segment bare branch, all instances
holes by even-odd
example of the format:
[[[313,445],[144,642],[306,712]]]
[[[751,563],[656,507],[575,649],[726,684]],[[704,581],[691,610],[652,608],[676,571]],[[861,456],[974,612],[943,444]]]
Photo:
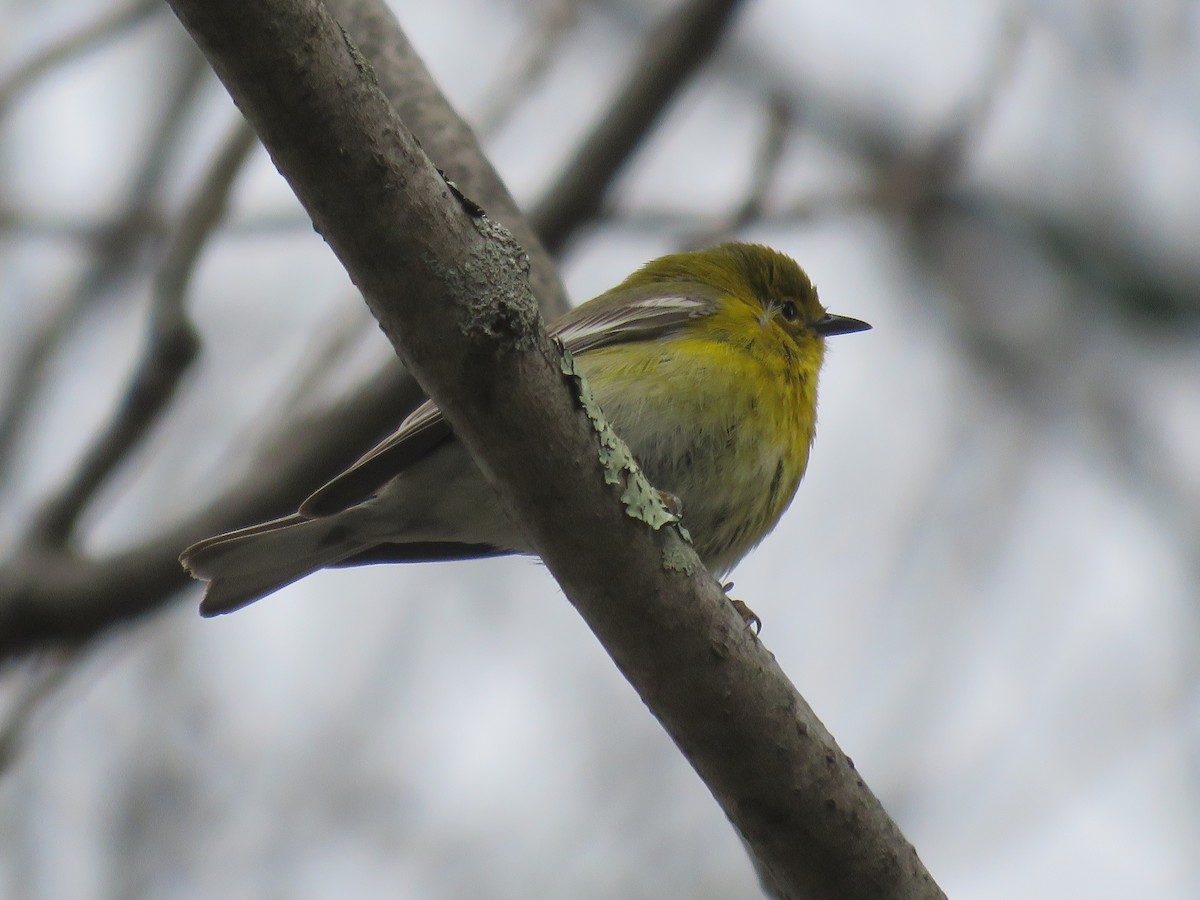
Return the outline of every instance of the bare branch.
[[[293,509],[312,487],[346,467],[424,397],[417,385],[398,365],[383,371],[351,397],[314,419],[294,422],[288,452],[253,470],[245,480],[231,485],[206,506],[175,527],[158,533],[133,548],[97,559],[84,559],[68,551],[28,543],[0,571],[0,661],[49,646],[81,644],[120,624],[155,611],[191,581],[178,562],[179,550],[200,538],[245,522],[268,518]]]
[[[344,306],[340,305],[325,317],[325,321],[315,329],[301,368],[297,370],[289,384],[283,386],[282,395],[274,405],[282,414],[278,425],[289,439],[295,439],[290,426],[294,424],[295,414],[306,415],[311,413],[314,397],[319,397],[331,375],[363,341],[369,330],[373,333],[376,324],[367,309],[358,308],[359,315],[348,315]],[[288,445],[269,440],[265,442],[268,456],[283,450]]]
[[[560,254],[579,227],[598,215],[610,184],[675,96],[713,52],[739,6],[739,0],[686,0],[655,27],[644,41],[633,70],[594,129],[586,136],[573,160],[547,190],[544,198],[529,215],[534,227],[551,253]]]
[[[76,31],[68,34],[46,47],[0,81],[0,117],[4,116],[10,106],[22,92],[44,75],[70,60],[111,40],[149,16],[159,5],[153,0],[134,0],[128,6],[108,11],[91,23]]]
[[[690,248],[699,248],[715,243],[762,218],[767,208],[770,191],[782,157],[788,131],[792,124],[790,109],[785,99],[776,94],[767,105],[767,120],[751,173],[751,182],[745,199],[728,217],[724,222],[695,229],[690,237],[685,240],[684,245]]]
[[[690,760],[787,897],[933,897],[942,895],[841,751],[673,529],[651,530],[626,514],[598,464],[595,422],[583,413],[558,351],[539,326],[520,250],[509,235],[442,179],[375,85],[363,58],[318,2],[294,0],[244,4],[236,0],[173,0],[174,7],[260,134],[266,147],[353,278],[411,370],[420,376],[584,618]],[[538,435],[538,452],[531,455],[525,435]],[[664,567],[665,552],[679,568]]]
[[[5,774],[14,761],[19,757],[22,743],[35,713],[66,681],[72,671],[75,654],[70,652],[62,652],[54,654],[48,654],[26,666],[23,672],[9,674],[19,674],[20,682],[10,685],[16,696],[0,722],[0,775]]]
[[[699,217],[693,211],[681,209],[645,207],[634,210],[615,210],[599,219],[608,227],[646,233],[672,232],[692,236],[683,239],[688,246],[698,246],[735,230],[731,223],[736,220],[738,229],[752,224],[793,226],[826,215],[834,215],[873,208],[878,209],[880,196],[874,187],[848,189],[832,188],[823,193],[810,193],[794,201],[782,203],[776,198],[770,209],[762,208],[746,218],[714,215]],[[754,203],[753,197],[748,197],[745,205]]]
[[[61,491],[44,506],[31,539],[59,547],[69,539],[82,511],[113,470],[139,443],[169,405],[177,387],[199,350],[199,340],[186,309],[187,288],[199,256],[224,216],[235,179],[257,143],[253,128],[239,119],[216,154],[205,177],[186,206],[179,225],[161,261],[155,278],[146,345],[118,409],[89,449],[77,470]]]
[[[0,233],[12,238],[51,239],[101,247],[112,233],[122,227],[129,233],[139,235],[142,239],[162,237],[168,231],[165,215],[142,209],[140,220],[134,220],[123,214],[87,221],[76,215],[59,215],[25,207],[0,203]]]
[[[127,551],[97,559],[82,559],[67,552],[29,543],[0,572],[0,659],[48,645],[81,643],[122,622],[154,611],[190,582],[177,561],[179,550],[203,536],[293,509],[313,488],[346,466],[395,426],[424,397],[418,385],[395,360],[335,407],[290,423],[283,432],[289,451],[285,458],[252,468],[241,482],[226,487],[225,492],[169,533],[158,535]],[[421,145],[439,154],[439,163],[490,203],[515,231],[528,236],[533,288],[547,315],[556,315],[566,307],[565,293],[554,266],[476,142],[469,129],[443,99],[388,8],[378,0],[332,0],[344,13],[347,24],[364,36],[374,51],[373,70],[387,94],[420,129]],[[154,153],[137,183],[144,190],[155,183],[166,153]],[[159,134],[164,144],[167,133],[165,120]],[[7,420],[0,415],[0,435]],[[178,123],[171,119],[172,135]]]
[[[50,359],[86,308],[104,297],[130,277],[145,236],[145,209],[151,208],[166,170],[172,147],[180,138],[180,124],[189,111],[207,72],[203,58],[191,48],[187,48],[182,65],[174,74],[175,82],[167,93],[162,113],[149,142],[142,165],[127,191],[122,214],[94,244],[95,258],[66,297],[25,346],[22,356],[15,365],[8,392],[0,401],[0,485],[11,458],[12,449],[22,430],[26,416],[37,397]]]
[[[559,316],[569,308],[566,292],[559,278],[554,261],[483,152],[472,130],[448,103],[384,0],[329,0],[326,4],[372,67],[382,92],[411,128],[430,158],[457,186],[487,210],[489,216],[510,229],[530,258],[532,287],[543,312],[549,319]]]
[[[499,78],[491,94],[481,104],[483,112],[478,118],[478,129],[486,135],[500,127],[513,113],[521,101],[549,68],[567,37],[579,22],[579,0],[545,0],[536,11],[536,28],[525,40],[522,54],[514,61],[512,75]]]

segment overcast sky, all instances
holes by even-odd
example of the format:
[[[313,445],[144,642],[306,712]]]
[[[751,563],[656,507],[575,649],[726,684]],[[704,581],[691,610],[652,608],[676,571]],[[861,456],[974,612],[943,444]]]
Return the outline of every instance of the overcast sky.
[[[1013,210],[1031,211],[1118,247],[1134,262],[1194,288],[1200,214],[1200,18],[1194,3],[997,3],[758,0],[617,185],[612,214],[571,247],[562,274],[578,303],[722,217],[745,196],[768,117],[763,96],[786,91],[793,110],[767,220],[738,233],[796,256],[831,310],[873,322],[873,332],[833,338],[821,385],[820,427],[808,474],[780,527],[735,571],[736,593],[764,619],[762,638],[889,810],[952,898],[1200,897],[1200,694],[1196,691],[1200,640],[1200,344],[1195,315],[1155,320],[1061,266]],[[232,617],[201,621],[195,589],[158,616],[88,650],[36,713],[0,786],[0,898],[301,898],[758,897],[754,874],[721,811],[536,561],[519,559],[321,572]],[[239,181],[230,225],[203,256],[190,301],[205,347],[177,405],[84,521],[88,551],[127,546],[184,515],[238,474],[297,402],[294,384],[339,333],[347,338],[320,394],[332,397],[391,351],[261,149]],[[0,382],[86,260],[54,225],[102,220],[122,197],[164,90],[187,60],[179,27],[163,9],[123,37],[40,81],[0,116],[0,203],[41,226],[0,230]],[[0,549],[11,544],[111,410],[144,337],[148,277],[87,315],[60,351],[0,495]],[[519,201],[532,203],[597,115],[636,47],[639,6],[586,4],[538,84],[484,140]],[[467,0],[395,3],[399,19],[451,98],[472,121],[488,123],[536,28],[528,6]],[[862,194],[871,166],[854,148],[861,132],[919,148],[967,110],[975,110],[957,188],[1012,215],[939,222],[936,235]],[[96,15],[100,4],[0,2],[0,79],[50,40]],[[164,194],[174,212],[234,120],[232,105],[212,79],[189,116]],[[11,704],[38,670],[18,667],[2,675],[0,697]]]

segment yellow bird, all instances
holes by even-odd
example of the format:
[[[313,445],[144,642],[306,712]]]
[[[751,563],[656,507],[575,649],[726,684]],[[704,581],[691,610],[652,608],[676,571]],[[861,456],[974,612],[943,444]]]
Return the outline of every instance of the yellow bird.
[[[656,488],[678,499],[697,554],[713,574],[724,575],[772,530],[791,501],[805,472],[815,431],[818,377],[828,336],[867,330],[867,322],[827,313],[808,277],[792,259],[763,245],[730,243],[652,260],[614,288],[564,315],[549,330],[573,355],[600,406]],[[184,551],[180,561],[197,578],[210,581],[200,610],[206,617],[236,610],[318,569],[336,565],[455,559],[531,552],[465,448],[456,439],[435,403],[427,400],[391,436],[307,499],[294,514],[202,540]]]

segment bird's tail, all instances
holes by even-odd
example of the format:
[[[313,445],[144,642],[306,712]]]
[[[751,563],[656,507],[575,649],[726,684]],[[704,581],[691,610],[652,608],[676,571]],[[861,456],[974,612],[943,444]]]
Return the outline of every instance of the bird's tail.
[[[341,515],[311,519],[294,514],[278,519],[208,538],[187,548],[180,557],[181,564],[195,577],[210,582],[199,609],[202,615],[209,617],[231,612],[251,603],[323,567],[332,565],[364,549],[362,541]]]

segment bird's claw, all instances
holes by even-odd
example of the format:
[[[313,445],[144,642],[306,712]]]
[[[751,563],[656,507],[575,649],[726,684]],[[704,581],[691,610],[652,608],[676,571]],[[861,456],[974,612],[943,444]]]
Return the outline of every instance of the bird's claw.
[[[748,607],[746,603],[738,599],[730,597],[729,600],[731,604],[746,625],[754,630],[755,635],[761,634],[762,624],[761,619]],[[735,584],[731,581],[722,584],[722,589],[727,595]]]
[[[677,495],[663,490],[658,490],[658,494],[668,513],[677,519],[681,519],[683,512],[682,501]]]

